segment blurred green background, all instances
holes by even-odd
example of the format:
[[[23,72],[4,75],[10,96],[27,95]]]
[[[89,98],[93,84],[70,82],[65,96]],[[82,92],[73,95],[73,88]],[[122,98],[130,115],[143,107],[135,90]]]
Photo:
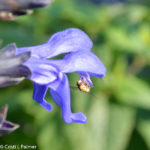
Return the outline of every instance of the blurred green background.
[[[32,99],[32,94],[33,90],[31,81],[25,80],[17,86],[8,87],[0,89],[0,107],[7,103],[9,107],[7,120],[20,124],[20,128],[11,134],[0,137],[0,144],[12,144],[37,145],[39,150],[150,150],[150,6],[133,3],[131,4],[127,3],[101,4],[93,3],[89,1],[69,0],[55,0],[51,5],[46,8],[37,10],[31,15],[25,16],[11,22],[0,21],[0,37],[3,41],[1,47],[5,46],[9,43],[15,42],[18,47],[25,46],[38,45],[46,42],[51,35],[56,32],[67,28],[74,27],[80,28],[88,34],[94,43],[92,50],[102,61],[105,65],[107,69],[107,74],[103,81],[97,78],[92,78],[95,87],[91,91],[91,95],[83,93],[78,90],[71,90],[72,112],[82,112],[86,114],[88,119],[87,124],[65,124],[62,118],[60,109],[53,101],[48,92],[46,98],[53,106],[53,111],[49,112],[44,109]],[[70,85],[75,86],[78,79],[78,74],[69,74]]]

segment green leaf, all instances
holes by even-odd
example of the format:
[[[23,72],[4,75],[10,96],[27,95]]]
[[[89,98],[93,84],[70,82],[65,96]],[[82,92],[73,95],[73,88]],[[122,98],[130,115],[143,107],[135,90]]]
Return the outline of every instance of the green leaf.
[[[135,117],[136,112],[134,108],[125,106],[123,105],[115,104],[111,104],[110,107],[110,111],[109,115],[110,115],[108,131],[108,140],[107,149],[110,150],[126,150],[127,146],[129,142],[130,137],[133,131],[135,123]]]
[[[150,119],[146,119],[148,120],[141,120],[138,124],[137,128],[144,140],[149,148],[150,150]]]
[[[147,109],[150,109],[150,89],[149,85],[144,82],[141,80],[133,76],[126,75],[126,77],[122,76],[117,76],[112,79],[114,84],[115,84],[114,86],[115,90],[114,95],[116,96],[117,100],[133,106],[139,107]]]

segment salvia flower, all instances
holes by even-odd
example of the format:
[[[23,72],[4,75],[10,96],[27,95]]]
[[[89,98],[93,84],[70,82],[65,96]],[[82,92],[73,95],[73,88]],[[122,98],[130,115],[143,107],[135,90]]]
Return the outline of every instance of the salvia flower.
[[[0,136],[11,133],[12,132],[18,128],[19,128],[19,125],[17,124],[15,124],[11,122],[6,120],[7,112],[8,108],[7,104],[3,109],[0,110]]]
[[[23,63],[31,69],[32,75],[29,79],[34,82],[34,86],[33,99],[39,103],[43,107],[50,112],[52,110],[52,106],[44,99],[46,93],[48,89],[52,97],[57,105],[61,106],[63,118],[66,123],[70,123],[74,122],[79,123],[86,123],[86,116],[80,112],[76,113],[72,113],[71,109],[70,98],[70,88],[68,79],[66,73],[70,73],[75,72],[79,74],[82,81],[87,85],[93,87],[92,81],[90,80],[90,76],[103,77],[106,71],[105,67],[98,57],[90,51],[93,45],[90,39],[87,34],[80,30],[75,28],[70,28],[55,34],[45,43],[41,45],[29,47],[19,48],[17,50],[17,54],[25,52],[31,52],[31,58],[27,62]],[[63,59],[56,60],[51,58],[64,53],[67,53]]]

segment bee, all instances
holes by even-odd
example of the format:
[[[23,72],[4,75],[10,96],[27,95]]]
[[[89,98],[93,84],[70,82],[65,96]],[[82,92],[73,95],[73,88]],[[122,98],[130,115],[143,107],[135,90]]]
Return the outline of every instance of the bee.
[[[78,87],[80,91],[87,93],[89,93],[91,88],[90,86],[86,84],[83,80],[82,81],[81,79],[77,81],[77,87]]]
[[[86,82],[81,79],[80,78],[77,82],[77,87],[75,86],[71,86],[70,85],[71,89],[76,90],[78,89],[82,92],[89,94],[89,96],[93,97],[95,99],[100,99],[91,93],[89,93],[92,87],[93,86],[88,85]]]

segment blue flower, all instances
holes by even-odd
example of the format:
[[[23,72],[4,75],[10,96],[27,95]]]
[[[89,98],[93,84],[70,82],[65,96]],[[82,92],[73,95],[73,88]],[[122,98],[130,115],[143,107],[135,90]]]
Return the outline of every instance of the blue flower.
[[[39,103],[43,107],[50,112],[52,110],[52,106],[44,99],[46,93],[48,89],[52,97],[57,105],[61,106],[63,118],[66,123],[70,123],[74,122],[79,123],[86,123],[86,116],[80,112],[76,113],[72,113],[71,109],[70,98],[70,88],[68,79],[66,73],[70,73],[75,72],[79,73],[81,79],[88,87],[94,87],[90,79],[90,76],[103,77],[106,71],[105,67],[98,57],[90,51],[92,47],[92,42],[88,36],[82,31],[78,29],[74,28],[70,28],[55,34],[44,44],[38,46],[26,47],[17,49],[17,54],[29,51],[31,52],[31,58],[27,62],[23,63],[31,69],[32,75],[29,79],[34,82],[34,86],[33,99]],[[67,53],[63,59],[56,60],[51,58],[63,53]]]

